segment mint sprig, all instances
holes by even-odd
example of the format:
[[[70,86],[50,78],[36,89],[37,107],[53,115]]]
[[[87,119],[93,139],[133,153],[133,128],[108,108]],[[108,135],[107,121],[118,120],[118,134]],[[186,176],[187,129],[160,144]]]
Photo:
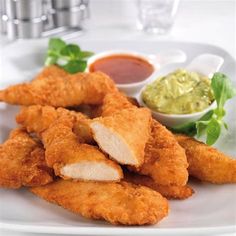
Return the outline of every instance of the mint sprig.
[[[229,78],[225,75],[221,73],[215,73],[211,80],[211,87],[213,91],[215,100],[216,100],[217,106],[215,109],[209,111],[197,121],[188,123],[170,128],[173,132],[186,134],[190,136],[198,135],[196,136],[199,137],[204,134],[206,134],[206,142],[208,145],[212,145],[216,142],[219,137],[223,127],[227,128],[228,127],[223,118],[226,114],[224,107],[226,101],[232,98],[236,95],[236,91],[233,87],[231,82]]]
[[[53,38],[49,40],[49,43],[47,52],[47,56],[44,63],[46,66],[55,64],[59,66],[69,73],[72,74],[85,71],[85,70],[87,66],[87,59],[93,55],[93,53],[88,51],[82,51],[78,45],[74,44],[66,44],[62,39],[58,38]]]

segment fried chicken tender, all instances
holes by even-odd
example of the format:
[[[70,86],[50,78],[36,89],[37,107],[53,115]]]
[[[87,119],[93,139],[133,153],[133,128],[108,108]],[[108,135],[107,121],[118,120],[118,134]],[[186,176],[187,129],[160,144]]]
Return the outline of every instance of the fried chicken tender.
[[[114,83],[108,76],[101,72],[96,72],[92,73],[78,73],[73,75],[61,76],[46,77],[43,79],[38,79],[34,80],[29,83],[25,83],[12,86],[0,91],[0,101],[12,104],[27,105],[48,105],[56,107],[65,107],[74,106],[82,104],[101,104],[104,97],[108,92],[115,91],[117,90]]]
[[[221,152],[216,149],[196,140],[195,139],[184,135],[176,134],[175,136],[180,145],[184,148],[186,153],[189,165],[188,170],[190,175],[195,177],[200,180],[209,182],[217,184],[232,183],[236,183],[236,159],[233,159]]]
[[[128,165],[139,166],[144,162],[144,152],[145,146],[150,135],[150,130],[151,114],[150,110],[145,108],[141,108],[133,107],[134,108],[124,109],[117,112],[113,115],[105,117],[100,117],[95,119],[91,122],[90,126],[94,135],[94,139],[102,150],[109,154],[111,158],[115,160],[119,163]]]
[[[33,79],[36,80],[44,80],[45,78],[49,78],[53,79],[55,77],[65,77],[69,75],[68,72],[67,72],[63,69],[55,65],[49,65],[51,66],[44,67],[42,71]]]
[[[119,181],[123,177],[123,173],[121,168],[118,164],[111,160],[103,153],[96,147],[87,144],[83,144],[79,143],[77,137],[72,130],[74,117],[64,115],[57,120],[47,129],[42,133],[42,140],[44,144],[46,151],[45,153],[47,165],[53,168],[56,174],[60,176],[65,179],[105,181]]]
[[[151,134],[145,148],[145,152],[144,161],[143,165],[138,168],[131,167],[130,169],[137,172],[141,174],[150,176],[158,185],[168,185],[185,186],[187,182],[188,178],[188,173],[187,169],[188,165],[187,160],[184,149],[179,145],[174,136],[166,127],[162,125],[156,120],[152,119],[151,124]],[[105,96],[101,110],[102,116],[109,116],[123,109],[127,109],[133,106],[123,94],[119,93],[110,93]]]
[[[185,186],[188,180],[188,173],[187,169],[188,165],[187,160],[184,149],[178,144],[173,134],[157,121],[153,119],[151,129],[151,135],[146,145],[145,150],[144,164],[141,167],[136,169],[133,168],[131,169],[141,174],[150,176],[158,185],[170,185]]]
[[[66,115],[76,118],[74,119],[73,130],[76,135],[77,135],[79,142],[84,143],[94,143],[94,138],[93,140],[92,132],[89,126],[90,121],[88,117],[83,114],[79,112],[70,111],[66,109],[62,108],[56,108],[49,106],[33,105],[31,106],[22,108],[19,113],[16,117],[16,122],[26,128],[28,132],[33,132],[39,135],[44,131],[49,128],[51,124],[64,115]]]
[[[119,92],[113,92],[105,95],[101,108],[101,116],[106,117],[104,116],[109,116],[121,110],[135,107],[128,99],[126,96]]]
[[[130,182],[134,184],[145,186],[150,188],[160,193],[160,194],[168,199],[177,199],[182,200],[191,197],[194,192],[194,191],[191,187],[187,185],[183,186],[170,185],[166,186],[158,185],[151,177],[137,174],[130,172],[126,171],[124,172],[125,178],[124,176],[125,181]]]
[[[0,186],[8,188],[19,188],[22,186],[37,186],[44,185],[53,181],[53,177],[52,172],[47,166],[45,161],[44,150],[41,144],[37,141],[30,137],[24,130],[20,129],[16,129],[11,132],[8,140],[4,143],[0,145]]]
[[[124,182],[115,183],[93,182],[75,182],[60,180],[42,187],[31,188],[30,191],[47,201],[56,204],[77,214],[79,214],[87,218],[96,219],[103,219],[113,224],[134,225],[154,224],[158,222],[166,216],[167,216],[169,207],[167,200],[158,193],[157,192],[145,187],[139,186]]]

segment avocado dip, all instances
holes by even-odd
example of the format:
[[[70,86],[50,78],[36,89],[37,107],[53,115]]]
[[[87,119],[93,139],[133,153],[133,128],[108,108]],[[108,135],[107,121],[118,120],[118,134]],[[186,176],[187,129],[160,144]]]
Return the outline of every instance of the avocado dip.
[[[189,114],[201,111],[207,108],[214,100],[213,92],[211,88],[211,80],[207,77],[206,77],[194,72],[190,72],[184,69],[179,69],[163,77],[159,78],[149,85],[147,85],[145,89],[142,93],[142,98],[145,104],[150,108],[155,111],[168,114]]]

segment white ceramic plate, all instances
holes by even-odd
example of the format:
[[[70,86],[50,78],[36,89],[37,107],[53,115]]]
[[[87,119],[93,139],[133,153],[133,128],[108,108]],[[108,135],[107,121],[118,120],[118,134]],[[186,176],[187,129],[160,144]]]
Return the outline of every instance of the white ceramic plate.
[[[30,232],[45,233],[91,235],[119,235],[124,234],[149,235],[213,235],[231,233],[236,232],[236,185],[223,185],[223,186],[197,182],[190,182],[196,193],[189,199],[182,201],[170,201],[170,206],[171,210],[169,216],[157,225],[141,227],[129,227],[113,226],[105,222],[88,220],[73,214],[61,208],[46,202],[36,197],[25,189],[17,190],[10,190],[0,189],[0,227],[7,229]],[[122,41],[118,42],[114,41],[77,41],[83,49],[90,50],[97,52],[104,50],[117,49],[124,49],[135,50],[147,53],[153,53],[170,49],[180,49],[185,51],[188,57],[187,63],[194,57],[202,53],[213,53],[221,56],[226,60],[221,70],[232,78],[235,86],[236,67],[236,63],[232,57],[221,48],[203,44],[174,42],[150,42]],[[0,87],[30,79],[42,66],[43,58],[47,43],[44,41],[28,41],[27,43],[20,41],[4,47],[1,68]],[[235,98],[227,104],[227,121],[229,124],[229,131],[224,133],[216,145],[220,150],[231,155],[236,156],[236,112],[232,105],[236,102]],[[18,109],[18,107],[0,104],[0,141],[3,142],[7,136],[11,128],[15,127],[14,116]],[[165,73],[173,69],[185,65],[171,65],[159,72]]]

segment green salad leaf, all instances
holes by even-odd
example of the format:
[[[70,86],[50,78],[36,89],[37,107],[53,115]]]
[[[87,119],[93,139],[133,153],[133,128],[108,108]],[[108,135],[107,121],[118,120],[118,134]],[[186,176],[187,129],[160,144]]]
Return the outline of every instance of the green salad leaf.
[[[221,73],[215,73],[212,78],[211,83],[211,87],[213,91],[215,100],[216,100],[217,106],[215,109],[209,111],[197,121],[184,124],[176,126],[170,129],[174,132],[186,134],[190,136],[198,135],[196,136],[199,137],[204,134],[206,134],[206,142],[209,146],[215,143],[219,137],[223,126],[227,129],[229,128],[223,119],[226,113],[224,106],[227,100],[231,99],[236,95],[236,91],[231,82],[229,78],[225,75]]]
[[[87,59],[93,55],[93,53],[88,51],[82,51],[78,45],[74,44],[66,44],[62,39],[58,38],[50,38],[48,46],[47,55],[44,63],[46,66],[55,64],[59,66],[65,70],[69,73],[73,74],[79,72],[84,72],[87,66]]]

